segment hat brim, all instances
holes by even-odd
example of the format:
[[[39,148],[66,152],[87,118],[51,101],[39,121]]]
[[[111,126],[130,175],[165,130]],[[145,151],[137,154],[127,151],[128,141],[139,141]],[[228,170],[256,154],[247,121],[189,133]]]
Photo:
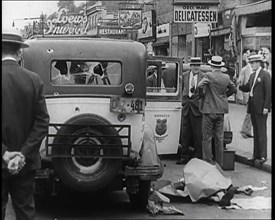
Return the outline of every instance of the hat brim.
[[[248,60],[249,63],[256,62],[265,62],[261,59],[257,59],[249,61]]]
[[[202,65],[204,63],[200,62],[194,62],[192,63],[191,61],[190,66],[193,65]]]
[[[21,48],[28,48],[29,46],[30,45],[24,42],[13,40],[3,40],[2,38],[2,44],[3,42],[10,43],[19,44]]]
[[[212,63],[211,61],[212,60],[208,61],[208,65],[209,64],[212,66],[221,67],[225,65],[224,61],[223,63],[222,61],[221,64]]]

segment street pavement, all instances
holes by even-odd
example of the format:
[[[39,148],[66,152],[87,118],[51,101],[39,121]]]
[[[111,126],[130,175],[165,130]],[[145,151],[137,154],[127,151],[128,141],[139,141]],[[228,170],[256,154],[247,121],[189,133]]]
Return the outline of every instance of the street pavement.
[[[165,206],[173,206],[182,211],[185,215],[161,215],[153,216],[146,211],[137,211],[131,210],[128,197],[125,190],[120,192],[113,192],[109,194],[100,196],[91,196],[86,194],[79,198],[73,198],[70,194],[65,198],[52,200],[37,209],[36,219],[39,220],[65,220],[112,219],[271,219],[271,209],[259,210],[245,210],[241,209],[237,210],[228,210],[220,209],[217,203],[202,201],[197,203],[192,203],[191,200],[181,197],[174,197],[168,196],[170,199],[170,203],[166,203]],[[234,195],[234,198],[250,198],[258,196],[271,197],[271,189],[272,185],[271,178],[271,174],[247,165],[236,162],[235,165],[235,169],[231,171],[225,171],[225,175],[231,177],[233,185],[240,187],[250,185],[254,187],[262,187],[266,185],[267,189],[253,192],[251,196],[239,194]],[[158,181],[168,181],[175,182],[183,177],[183,169],[184,165],[176,165],[176,159],[164,159],[162,161],[165,166],[163,177]],[[7,216],[6,220],[15,220],[14,214],[9,201],[7,212]]]
[[[235,160],[242,163],[247,164],[249,164],[247,160],[253,156],[253,138],[246,138],[248,139],[243,138],[241,134],[240,133],[245,115],[246,113],[246,107],[247,106],[234,103],[229,103],[229,118],[233,135],[233,139],[231,144],[227,145],[227,149],[230,150],[234,150],[235,152]],[[255,167],[271,173],[272,158],[271,149],[272,138],[271,127],[271,113],[268,114],[267,125],[267,161],[262,165],[260,164],[256,161],[254,164]],[[253,134],[253,130],[252,128],[252,132]]]
[[[261,210],[223,210],[219,208],[217,204],[208,204],[203,202],[193,203],[189,200],[182,198],[170,198],[171,202],[167,206],[171,205],[183,211],[186,216],[164,215],[152,216],[146,212],[138,212],[130,209],[128,196],[125,191],[112,193],[108,196],[83,198],[79,200],[74,199],[52,200],[44,206],[37,209],[37,220],[64,219],[89,219],[93,218],[102,219],[184,219],[249,219],[271,219],[271,209]],[[262,196],[267,197],[271,197],[271,164],[272,160],[271,155],[271,114],[269,114],[267,123],[268,137],[268,161],[262,166],[256,163],[255,167],[247,165],[246,159],[252,157],[253,147],[253,138],[245,139],[241,136],[240,132],[243,120],[246,113],[246,106],[233,103],[229,103],[229,117],[233,134],[233,139],[231,144],[227,145],[227,149],[236,151],[235,160],[235,169],[231,171],[225,171],[226,175],[231,177],[233,185],[238,187],[249,185],[256,187],[266,186],[267,190],[253,192],[251,197]],[[164,175],[160,180],[175,182],[183,176],[183,165],[176,165],[176,159],[161,159],[165,166]],[[9,200],[6,215],[6,220],[15,220],[14,213]],[[248,198],[248,196],[238,194],[233,198]]]

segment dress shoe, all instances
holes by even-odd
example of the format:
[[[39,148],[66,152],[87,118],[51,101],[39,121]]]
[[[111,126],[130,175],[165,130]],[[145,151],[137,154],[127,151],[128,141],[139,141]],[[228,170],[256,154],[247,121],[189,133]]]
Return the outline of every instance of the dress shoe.
[[[256,159],[256,157],[253,157],[247,160],[250,162],[254,162]]]
[[[268,160],[266,158],[262,157],[259,161],[260,164],[262,164],[266,162]]]
[[[179,165],[185,164],[190,160],[187,158],[181,158],[175,163]]]
[[[237,187],[235,187],[232,185],[230,185],[229,188],[228,188],[226,193],[222,198],[219,203],[219,206],[230,206],[231,204],[230,200],[234,197],[235,192],[237,189]]]

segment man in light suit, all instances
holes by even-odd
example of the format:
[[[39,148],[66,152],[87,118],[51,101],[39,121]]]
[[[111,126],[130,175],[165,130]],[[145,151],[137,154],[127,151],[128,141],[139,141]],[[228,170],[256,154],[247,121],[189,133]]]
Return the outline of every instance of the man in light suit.
[[[2,220],[5,219],[5,211],[10,193],[13,207],[15,211],[16,219],[21,220],[35,220],[35,215],[34,196],[35,176],[36,170],[41,167],[40,152],[39,154],[40,145],[48,130],[49,117],[46,106],[45,98],[43,92],[43,83],[38,75],[21,67],[18,63],[21,54],[20,50],[29,46],[23,40],[19,32],[14,29],[10,30],[2,30]]]
[[[266,123],[268,114],[270,112],[271,98],[271,76],[267,71],[263,70],[261,66],[264,58],[260,55],[249,55],[249,61],[251,65],[254,72],[250,76],[248,83],[242,85],[238,88],[244,92],[249,92],[249,97],[247,109],[247,113],[250,113],[253,127],[254,139],[254,144],[253,157],[249,160],[253,163],[255,159],[259,159],[259,163],[264,163],[267,159],[267,127]]]
[[[179,161],[177,161],[177,164],[184,164],[188,162],[191,158],[190,154],[189,147],[190,146],[194,147],[194,157],[202,159],[202,132],[201,128],[202,122],[202,115],[199,109],[199,105],[200,99],[197,86],[199,81],[204,77],[204,73],[200,71],[201,61],[201,57],[192,57],[191,59],[190,66],[191,70],[187,71],[182,74],[182,83],[183,87],[182,102],[182,114],[181,131],[180,140],[182,147],[181,155]]]
[[[199,82],[198,87],[199,89],[204,91],[204,96],[201,104],[200,109],[203,115],[202,120],[202,137],[203,160],[204,160],[214,165],[211,140],[212,140],[212,135],[214,136],[215,150],[215,160],[222,168],[223,164],[223,134],[224,114],[228,112],[228,97],[235,93],[236,93],[236,88],[234,83],[230,79],[229,75],[223,74],[220,70],[221,67],[224,66],[224,62],[222,62],[222,57],[218,56],[213,56],[209,62],[208,62],[211,66],[214,71],[206,73],[203,79]]]

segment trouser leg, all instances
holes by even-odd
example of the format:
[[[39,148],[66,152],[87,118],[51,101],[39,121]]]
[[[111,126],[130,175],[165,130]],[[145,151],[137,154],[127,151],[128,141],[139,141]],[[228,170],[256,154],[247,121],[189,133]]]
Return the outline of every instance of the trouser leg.
[[[256,118],[256,112],[255,112],[253,107],[251,107],[251,119],[253,127],[253,132],[254,136],[253,140],[254,144],[253,149],[253,157],[257,158],[258,159],[260,158],[259,143],[259,134],[260,136],[258,125]]]
[[[200,115],[199,117],[194,115],[195,114],[191,113],[190,116],[192,128],[193,142],[194,147],[195,151],[194,157],[199,158],[197,159],[202,159],[202,118]]]
[[[192,130],[189,114],[185,115],[187,116],[182,116],[181,129],[181,143],[182,147],[181,156],[183,158],[188,158],[190,155],[189,147],[192,140],[192,135],[191,128]]]
[[[34,195],[35,175],[35,171],[28,171],[23,174],[14,177],[10,185],[10,193],[12,201],[13,206],[15,211],[16,219],[19,220],[34,220],[35,218],[35,212]]]
[[[242,131],[243,133],[251,135],[252,125],[251,121],[251,117],[249,113],[247,113],[244,119],[242,127]]]
[[[215,159],[220,166],[223,167],[223,150],[224,152],[223,145],[223,137],[224,131],[223,133],[224,115],[222,114],[217,114],[215,118],[215,122],[213,128],[214,139],[215,145]]]
[[[8,179],[6,171],[2,170],[2,220],[6,219],[5,218],[5,214],[6,208],[8,201],[8,191],[9,193],[8,186]]]
[[[211,116],[211,114],[203,114],[202,121],[202,146],[203,160],[212,164],[213,164],[213,158],[211,141],[212,139],[212,134],[213,122]]]
[[[256,124],[257,122],[258,135],[259,133],[258,140],[258,149],[259,157],[262,157],[267,158],[267,126],[266,121],[267,123],[267,115],[261,115],[255,114]]]

